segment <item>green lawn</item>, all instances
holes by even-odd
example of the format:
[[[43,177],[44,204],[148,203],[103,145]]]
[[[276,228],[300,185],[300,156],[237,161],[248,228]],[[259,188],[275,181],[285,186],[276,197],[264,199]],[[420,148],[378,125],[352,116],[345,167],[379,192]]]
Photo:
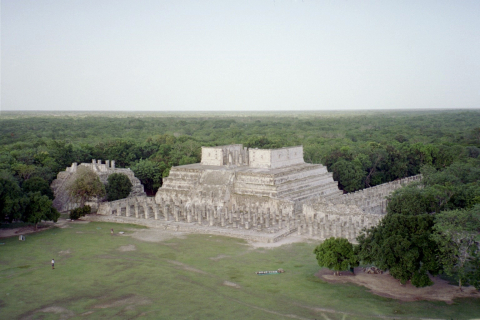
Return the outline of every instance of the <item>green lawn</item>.
[[[313,252],[314,245],[300,243],[272,249],[252,249],[239,239],[205,235],[191,235],[162,242],[144,242],[128,236],[136,226],[104,223],[71,223],[70,228],[49,230],[33,235],[28,235],[24,243],[16,237],[0,240],[5,245],[0,245],[0,319],[65,319],[69,318],[168,319],[377,319],[387,317],[391,319],[425,318],[456,319],[480,318],[480,299],[461,299],[451,306],[441,302],[400,302],[370,294],[365,288],[346,284],[328,284],[313,276],[318,269]],[[278,275],[257,276],[254,271],[275,270],[282,267],[286,273]],[[109,234],[112,227],[117,231],[128,229],[125,236]],[[130,246],[135,251],[120,251],[120,246]],[[50,264],[53,257],[57,267],[52,271]],[[238,287],[224,285],[224,281],[235,283]]]

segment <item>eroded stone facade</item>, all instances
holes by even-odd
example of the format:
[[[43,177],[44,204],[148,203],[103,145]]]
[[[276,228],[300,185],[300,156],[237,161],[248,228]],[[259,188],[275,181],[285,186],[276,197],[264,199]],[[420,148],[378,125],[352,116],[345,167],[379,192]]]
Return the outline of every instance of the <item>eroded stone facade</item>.
[[[82,163],[79,165],[76,163],[72,163],[71,167],[67,167],[65,171],[59,172],[56,179],[52,182],[51,187],[54,193],[55,197],[53,205],[58,211],[63,212],[71,210],[78,207],[80,204],[68,194],[67,186],[75,180],[78,167],[88,167],[98,175],[101,182],[106,184],[109,175],[115,173],[121,173],[126,175],[132,183],[132,190],[129,197],[140,196],[145,196],[144,188],[140,181],[135,177],[133,172],[128,168],[116,168],[114,159],[113,161],[107,160],[103,164],[101,160],[94,160],[90,163]],[[103,199],[90,199],[86,204],[90,205],[95,212],[99,204]]]

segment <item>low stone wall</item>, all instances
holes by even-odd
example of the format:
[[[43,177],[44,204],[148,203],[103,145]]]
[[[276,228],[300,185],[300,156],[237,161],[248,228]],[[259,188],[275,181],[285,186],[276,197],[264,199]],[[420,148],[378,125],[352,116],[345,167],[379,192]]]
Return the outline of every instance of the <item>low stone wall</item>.
[[[422,176],[420,175],[416,175],[376,186],[351,193],[344,194],[340,196],[332,198],[331,202],[335,204],[356,205],[364,211],[373,214],[385,214],[388,202],[387,197],[393,193],[396,190],[410,183],[421,180]]]

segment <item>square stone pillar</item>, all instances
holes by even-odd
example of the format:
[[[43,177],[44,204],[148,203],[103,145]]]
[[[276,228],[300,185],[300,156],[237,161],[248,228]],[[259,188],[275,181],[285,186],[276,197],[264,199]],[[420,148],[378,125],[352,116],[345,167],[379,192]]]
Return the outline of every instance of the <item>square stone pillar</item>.
[[[135,217],[138,218],[139,218],[139,210],[138,205],[136,202],[134,206],[135,213]]]
[[[169,221],[169,206],[167,203],[164,207],[164,215],[165,221]]]
[[[153,205],[154,213],[154,219],[157,220],[158,220],[159,210],[159,208],[157,204],[155,204]]]
[[[149,217],[149,209],[148,211],[149,207],[147,205],[143,205],[144,213],[144,219],[148,219]]]

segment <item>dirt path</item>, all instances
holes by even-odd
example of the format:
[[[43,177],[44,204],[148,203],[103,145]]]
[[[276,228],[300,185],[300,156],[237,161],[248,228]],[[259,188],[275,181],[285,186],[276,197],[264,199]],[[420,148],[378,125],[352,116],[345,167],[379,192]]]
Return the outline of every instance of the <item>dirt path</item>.
[[[448,284],[448,282],[437,277],[431,277],[434,285],[422,288],[417,288],[409,282],[405,285],[401,285],[399,281],[395,279],[387,273],[381,274],[368,274],[363,272],[361,268],[355,268],[355,276],[348,272],[343,272],[343,276],[334,276],[331,270],[326,269],[322,269],[314,275],[330,283],[350,283],[363,286],[369,289],[374,294],[403,301],[416,301],[420,300],[443,301],[450,304],[457,298],[480,298],[480,292],[473,287],[463,288],[463,291],[459,291],[458,286]]]
[[[63,219],[59,219],[56,223],[50,221],[39,223],[36,231],[34,226],[29,226],[17,228],[10,228],[0,229],[0,238],[4,238],[16,236],[29,234],[42,231],[47,230],[53,227],[58,227],[63,228],[68,227],[68,223],[89,223],[86,221],[76,221],[72,222],[69,220]]]

